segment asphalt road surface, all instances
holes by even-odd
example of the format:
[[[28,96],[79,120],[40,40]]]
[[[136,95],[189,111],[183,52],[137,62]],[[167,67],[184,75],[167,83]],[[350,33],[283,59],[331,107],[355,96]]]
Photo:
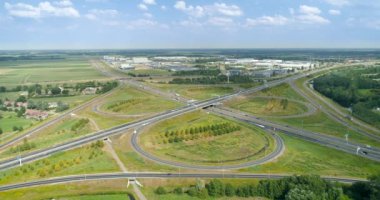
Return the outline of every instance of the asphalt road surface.
[[[280,131],[286,134],[298,137],[311,142],[326,146],[346,152],[352,154],[360,156],[377,161],[380,161],[380,149],[375,147],[368,148],[366,145],[350,142],[345,141],[344,139],[304,130],[278,124],[271,122],[265,120],[251,115],[246,113],[228,108],[210,108],[209,110],[217,114],[237,119],[242,121],[272,129],[273,130]],[[360,148],[358,151],[358,146]]]
[[[261,174],[244,174],[222,173],[206,173],[202,174],[192,173],[193,174],[187,173],[183,174],[183,173],[174,174],[170,173],[143,173],[135,172],[137,173],[130,172],[132,173],[120,173],[98,174],[78,175],[61,177],[41,180],[34,181],[10,185],[0,186],[0,191],[4,191],[38,186],[54,184],[75,182],[84,181],[114,180],[115,179],[126,179],[147,178],[185,178],[225,178],[248,179],[280,179],[291,175],[283,175]],[[361,179],[340,178],[334,177],[322,177],[325,179],[331,181],[341,182],[348,183],[353,183],[359,181],[366,181]]]

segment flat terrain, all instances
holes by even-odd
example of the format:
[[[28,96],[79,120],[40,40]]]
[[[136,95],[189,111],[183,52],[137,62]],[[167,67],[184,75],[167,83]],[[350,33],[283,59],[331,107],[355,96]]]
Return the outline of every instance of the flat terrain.
[[[251,95],[249,96],[238,97],[226,103],[227,106],[256,115],[267,116],[285,116],[298,115],[306,112],[308,108],[302,104],[292,100],[282,99],[274,97],[256,97]]]
[[[201,111],[191,112],[159,123],[150,127],[141,134],[140,143],[144,149],[154,155],[168,159],[194,164],[209,165],[209,164],[216,165],[234,163],[239,163],[260,158],[270,153],[273,146],[273,140],[261,130],[242,124],[238,123]],[[210,126],[223,126],[227,126],[219,129],[215,128],[216,132],[221,131],[221,134],[213,134],[213,130],[202,131],[203,127]],[[234,127],[239,127],[239,129],[234,129]],[[222,131],[232,129],[225,132]]]
[[[83,174],[90,173],[113,172],[120,171],[116,163],[113,159],[111,155],[100,147],[97,147],[93,145],[86,145],[86,146],[64,152],[57,153],[47,158],[29,163],[19,167],[0,172],[0,184],[7,184],[33,180],[38,179],[68,175]]]
[[[26,128],[31,126],[32,125],[37,123],[35,120],[23,118],[19,118],[15,112],[6,112],[0,111],[0,116],[1,114],[2,118],[0,118],[0,128],[3,130],[4,134],[5,135],[0,136],[1,137],[5,136],[7,133],[5,132],[12,132],[14,126]]]
[[[302,101],[307,101],[295,91],[293,90],[289,84],[285,83],[284,83],[277,86],[270,88],[268,88],[253,94],[253,95],[260,96],[266,96],[283,97],[288,99],[292,99]]]
[[[97,125],[92,123],[88,118],[81,118],[77,116],[70,116],[65,118],[59,122],[40,131],[27,138],[27,143],[32,144],[34,147],[30,149],[22,151],[15,150],[23,146],[25,142],[21,141],[17,143],[10,148],[1,152],[0,154],[0,158],[3,159],[10,156],[14,156],[21,152],[25,153],[29,151],[36,151],[34,150],[45,148],[65,142],[93,132],[97,131]]]
[[[102,74],[97,71],[89,64],[87,60],[83,59],[64,59],[62,60],[44,60],[22,61],[12,61],[0,62],[0,86],[13,86],[26,84],[37,83],[41,84],[53,82],[59,82],[63,81],[67,83],[74,81],[79,81],[99,79],[105,78]]]
[[[159,97],[151,94],[139,89],[134,88],[129,86],[125,86],[111,95],[104,99],[102,105],[101,103],[100,109],[107,112],[120,114],[131,115],[143,115],[150,114],[172,109],[177,107],[181,105],[181,103]]]
[[[284,154],[273,162],[245,169],[241,169],[240,172],[259,173],[286,174],[316,174],[326,176],[357,177],[365,178],[372,174],[376,174],[380,172],[379,163],[357,156],[349,154],[333,149],[322,146],[293,137],[280,134],[284,141],[286,148]]]
[[[175,84],[157,83],[150,83],[153,87],[157,87],[161,90],[171,93],[176,93],[182,96],[190,99],[201,100],[218,97],[219,96],[234,92],[236,87],[237,86],[217,85],[180,85]]]
[[[128,199],[128,194],[131,194],[131,190],[127,188],[127,180],[103,180],[101,181],[92,181],[60,184],[45,186],[29,188],[7,191],[0,193],[0,198],[3,200],[26,199],[30,200],[53,199],[58,199],[62,200],[71,199],[77,199],[83,197],[89,197],[98,198],[104,195],[114,195],[118,198],[121,196],[125,197],[123,199]]]

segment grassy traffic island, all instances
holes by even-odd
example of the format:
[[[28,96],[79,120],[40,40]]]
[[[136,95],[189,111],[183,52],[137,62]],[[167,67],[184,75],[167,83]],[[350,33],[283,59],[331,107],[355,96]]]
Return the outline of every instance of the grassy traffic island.
[[[155,95],[153,95],[142,90],[127,86],[125,86],[108,97],[106,99],[99,107],[100,111],[112,114],[135,115],[141,115],[154,113],[161,112],[166,110],[173,109],[181,105],[180,103],[171,100],[165,99]]]
[[[263,131],[258,128],[226,119],[215,115],[209,114],[203,111],[196,111],[161,122],[146,129],[140,136],[139,144],[147,152],[162,159],[186,163],[193,165],[218,165],[237,164],[259,159],[270,153],[274,150],[275,143],[273,139]]]
[[[281,97],[257,96],[250,95],[248,96],[242,96],[234,99],[226,103],[229,107],[247,112],[255,115],[268,116],[286,116],[299,115],[304,113],[308,111],[307,106],[302,102]]]

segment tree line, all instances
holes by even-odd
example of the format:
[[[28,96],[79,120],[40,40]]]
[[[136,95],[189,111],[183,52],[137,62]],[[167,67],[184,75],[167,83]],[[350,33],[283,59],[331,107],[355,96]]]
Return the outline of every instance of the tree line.
[[[373,68],[358,68],[331,73],[317,78],[313,80],[313,86],[315,90],[329,98],[330,98],[342,106],[351,109],[354,116],[366,122],[374,125],[380,128],[380,114],[372,110],[376,109],[380,107],[380,81],[375,79],[380,75],[380,67],[375,67]]]
[[[284,178],[271,180],[268,179],[260,180],[258,184],[249,183],[239,184],[234,184],[216,179],[214,179],[205,184],[203,182],[199,181],[194,185],[183,187],[177,187],[171,190],[168,190],[162,186],[156,187],[155,194],[162,195],[170,193],[180,195],[187,195],[204,199],[210,197],[216,198],[221,197],[234,197],[234,196],[246,198],[255,197],[263,197],[276,200],[350,200],[376,200],[380,199],[380,175],[373,176],[369,177],[369,182],[357,182],[351,185],[347,185],[340,183],[333,182],[323,179],[319,176],[315,175],[303,175],[299,176],[292,176]]]
[[[254,82],[254,79],[252,77],[244,75],[234,76],[230,76],[229,78],[225,75],[220,75],[216,76],[203,77],[191,78],[175,78],[170,81],[169,80],[169,84],[225,84],[229,82],[231,83],[235,83],[239,84],[244,83],[250,83]]]
[[[218,69],[198,69],[200,70],[183,71],[177,71],[173,73],[173,76],[217,76],[222,72]]]

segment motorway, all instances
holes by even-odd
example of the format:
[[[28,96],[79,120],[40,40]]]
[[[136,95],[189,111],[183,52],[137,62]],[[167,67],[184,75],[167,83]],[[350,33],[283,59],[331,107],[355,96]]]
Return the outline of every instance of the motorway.
[[[23,188],[40,186],[52,184],[67,183],[83,181],[93,181],[106,180],[125,179],[129,179],[133,180],[137,178],[150,178],[148,179],[157,178],[213,178],[246,179],[279,179],[291,176],[292,175],[282,175],[260,174],[245,174],[223,173],[172,173],[150,173],[130,172],[128,173],[118,173],[96,174],[90,174],[69,176],[47,179],[40,180],[10,185],[0,186],[0,191],[4,191],[18,189]],[[353,183],[359,181],[366,181],[362,179],[345,178],[329,177],[321,177],[327,180],[332,181],[347,183]]]
[[[273,81],[257,87],[211,99],[192,103],[174,110],[163,112],[148,118],[118,126],[107,130],[103,130],[81,138],[55,146],[33,152],[0,162],[0,170],[3,170],[18,166],[21,159],[23,163],[41,159],[57,152],[63,151],[78,147],[97,140],[101,140],[112,135],[124,133],[129,130],[137,130],[153,123],[199,109],[217,105],[221,102],[238,96],[255,92],[287,82],[291,82],[302,77],[306,77],[309,73],[298,74],[288,78]],[[216,170],[223,171],[216,174],[175,174],[167,173],[123,173],[101,174],[71,176],[41,180],[11,185],[0,186],[0,191],[36,186],[58,183],[65,183],[78,181],[95,180],[104,180],[126,178],[134,179],[135,178],[282,178],[288,175],[239,174],[225,174],[224,170],[246,167],[263,163],[276,158],[283,151],[284,147],[283,143],[280,137],[272,133],[273,136],[278,144],[276,150],[266,157],[259,160],[230,166],[200,166],[188,165],[181,163],[174,163],[157,158],[143,153],[137,144],[138,132],[133,135],[131,142],[137,152],[150,159],[162,164],[186,168]],[[278,131],[316,143],[343,151],[348,153],[355,154],[359,145],[358,155],[364,157],[374,160],[380,161],[380,149],[374,148],[368,148],[363,145],[350,142],[337,138],[277,124],[255,117],[239,111],[216,107],[208,108],[213,113],[237,119],[263,128],[269,131]],[[46,124],[34,129],[34,133],[61,119],[66,115],[83,108],[94,102],[100,98],[97,98],[70,111]],[[134,81],[129,81],[123,78],[118,78],[130,84],[141,87],[146,90],[157,93],[157,90],[139,85]],[[357,179],[333,178],[327,177],[325,178],[333,181],[350,182],[359,181]],[[0,146],[1,149],[22,139],[20,135],[21,139],[17,140],[5,146]],[[313,71],[312,73],[317,73],[327,68]],[[185,99],[180,99],[180,101],[185,101]],[[160,95],[169,95],[163,93]],[[27,137],[26,133],[23,137]],[[171,98],[174,96],[167,96]]]
[[[103,139],[112,135],[123,133],[130,129],[134,129],[166,119],[181,115],[188,112],[194,111],[194,110],[215,105],[222,101],[230,99],[240,95],[256,92],[269,87],[273,87],[283,83],[295,80],[309,75],[309,73],[305,73],[303,74],[299,74],[283,79],[273,81],[257,87],[234,93],[207,100],[196,102],[171,111],[164,112],[149,118],[140,120],[115,127],[110,129],[99,131],[90,135],[79,138],[72,141],[44,149],[36,151],[23,155],[18,156],[4,161],[0,162],[0,170],[4,170],[10,168],[18,166],[21,160],[24,163],[40,159],[48,156],[54,153],[71,149],[94,141]],[[328,70],[325,67],[324,69],[314,70],[313,73],[317,73],[324,70]]]
[[[11,145],[23,140],[25,138],[30,136],[35,133],[40,131],[58,122],[73,113],[79,111],[96,102],[110,95],[114,91],[110,91],[108,92],[92,99],[92,100],[85,102],[85,103],[78,106],[65,112],[57,117],[56,117],[45,123],[28,131],[21,135],[16,137],[11,140],[4,143],[0,144],[0,150],[4,149],[7,147],[11,146]]]
[[[20,161],[24,162],[28,162],[40,159],[48,156],[54,153],[71,149],[94,141],[103,139],[112,135],[119,134],[124,132],[130,129],[135,129],[153,123],[166,119],[181,115],[185,113],[193,111],[200,108],[206,107],[217,104],[222,101],[230,99],[239,95],[246,94],[259,91],[268,87],[273,87],[288,81],[294,80],[303,77],[307,76],[309,74],[298,74],[291,77],[284,79],[276,80],[260,86],[231,94],[230,94],[207,100],[195,102],[189,105],[184,106],[177,109],[164,112],[149,118],[140,120],[115,127],[110,129],[99,131],[90,135],[79,138],[72,141],[51,147],[41,150],[36,151],[23,155],[18,156],[4,161],[0,162],[0,170],[4,170],[10,168],[15,167],[19,165]]]
[[[350,129],[355,131],[365,136],[373,139],[377,141],[380,141],[380,136],[378,135],[368,133],[365,131],[355,126],[353,126],[344,120],[343,117],[338,116],[319,104],[317,101],[306,94],[300,89],[295,85],[294,81],[291,81],[290,84],[293,89],[303,97],[306,99],[315,106],[318,106],[321,111],[327,115],[332,119],[341,124],[344,126],[349,127]]]
[[[217,114],[224,116],[228,116],[235,119],[239,120],[256,125],[261,125],[267,128],[285,133],[285,134],[293,136],[315,143],[325,146],[340,150],[354,155],[358,154],[363,157],[377,161],[380,161],[380,149],[373,147],[369,148],[365,145],[357,143],[348,142],[343,139],[338,138],[326,135],[304,130],[282,125],[276,124],[240,111],[228,108],[223,108],[216,107],[208,109]],[[358,147],[360,147],[359,151],[357,152]]]

